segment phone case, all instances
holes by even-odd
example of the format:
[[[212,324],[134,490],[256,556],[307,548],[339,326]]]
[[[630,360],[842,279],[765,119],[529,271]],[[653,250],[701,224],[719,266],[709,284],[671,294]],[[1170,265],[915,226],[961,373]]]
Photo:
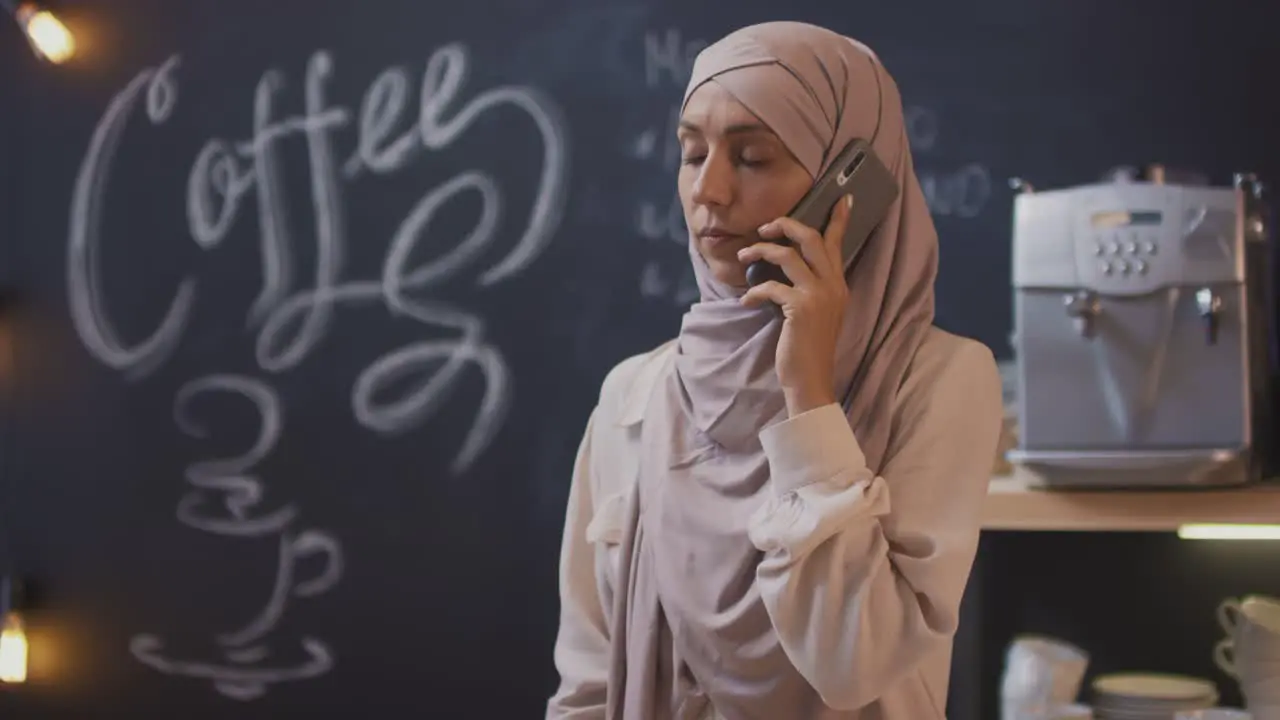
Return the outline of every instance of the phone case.
[[[788,215],[792,218],[822,233],[825,228],[837,203],[851,193],[854,197],[854,203],[844,238],[843,257],[846,271],[899,194],[896,178],[880,160],[865,140],[855,139],[844,148],[824,174]],[[749,285],[753,287],[769,280],[792,284],[780,267],[766,261],[756,261],[747,268],[746,277]],[[785,237],[778,242],[790,243]]]

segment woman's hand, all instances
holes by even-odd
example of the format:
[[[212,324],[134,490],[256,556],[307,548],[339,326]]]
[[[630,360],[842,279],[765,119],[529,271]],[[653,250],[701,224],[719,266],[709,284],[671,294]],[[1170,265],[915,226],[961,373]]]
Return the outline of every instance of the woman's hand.
[[[834,402],[834,364],[836,347],[848,296],[844,272],[842,244],[853,198],[847,196],[845,201],[838,203],[823,234],[790,218],[779,218],[761,227],[758,232],[763,239],[780,239],[784,236],[792,241],[791,246],[765,241],[743,248],[737,255],[744,264],[764,260],[779,266],[794,285],[769,281],[748,290],[740,300],[744,305],[758,306],[771,301],[781,308],[784,319],[776,353],[776,368],[790,417]]]

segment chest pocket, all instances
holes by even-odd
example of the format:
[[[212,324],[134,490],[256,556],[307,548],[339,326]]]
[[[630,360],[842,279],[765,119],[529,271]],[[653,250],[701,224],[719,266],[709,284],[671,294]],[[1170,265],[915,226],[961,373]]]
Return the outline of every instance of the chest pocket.
[[[631,520],[630,505],[638,477],[640,433],[639,423],[622,423],[614,421],[602,424],[596,428],[592,462],[593,489],[596,500],[593,514],[584,531],[585,538],[595,549],[597,578],[609,595],[616,586],[623,562],[621,556],[622,544]]]
[[[615,595],[619,587],[619,580],[623,565],[621,544],[624,537],[627,505],[627,493],[615,492],[598,504],[585,530],[585,538],[594,548],[594,566],[598,591],[603,607],[607,613],[612,609]]]
[[[611,494],[598,504],[592,517],[586,528],[585,533],[587,541],[593,544],[617,547],[622,541],[626,516],[628,493],[624,491],[619,491]]]
[[[607,426],[600,429],[595,439],[597,448],[601,451],[593,460],[594,468],[595,491],[600,499],[597,503],[592,517],[585,531],[587,541],[597,546],[607,546],[615,551],[622,542],[628,520],[628,505],[638,477],[639,426]]]

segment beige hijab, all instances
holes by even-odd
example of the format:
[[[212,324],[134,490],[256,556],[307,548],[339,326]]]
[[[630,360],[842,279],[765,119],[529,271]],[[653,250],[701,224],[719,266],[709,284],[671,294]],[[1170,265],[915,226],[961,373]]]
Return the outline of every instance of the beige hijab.
[[[737,292],[716,282],[691,241],[690,250],[702,297],[684,317],[672,371],[658,383],[642,422],[643,449],[635,519],[624,541],[624,560],[613,618],[614,655],[609,687],[611,717],[637,720],[697,717],[711,701],[723,717],[775,719],[829,717],[816,693],[787,660],[753,581],[760,554],[747,538],[747,520],[770,496],[769,467],[757,437],[760,430],[786,417],[774,364],[780,320],[771,308],[746,310],[736,301]],[[803,23],[775,22],[742,28],[705,49],[696,60],[684,101],[703,83],[716,82],[769,126],[815,178],[847,142],[856,137],[867,139],[897,178],[903,191],[846,276],[851,291],[837,350],[835,397],[844,397],[849,420],[870,468],[878,472],[885,460],[895,396],[906,369],[934,316],[937,234],[912,167],[898,87],[868,47],[830,31]]]

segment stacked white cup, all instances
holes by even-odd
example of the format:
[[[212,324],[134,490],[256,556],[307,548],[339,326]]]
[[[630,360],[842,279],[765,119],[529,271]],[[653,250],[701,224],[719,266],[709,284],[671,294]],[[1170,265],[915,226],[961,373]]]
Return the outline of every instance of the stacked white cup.
[[[1256,595],[1238,599],[1226,599],[1218,606],[1218,620],[1227,636],[1214,647],[1214,661],[1223,672],[1237,680],[1249,711],[1255,720],[1280,720],[1280,599]]]
[[[1079,647],[1059,639],[1037,635],[1023,635],[1015,638],[1007,650],[1001,688],[1002,720],[1040,720],[1044,718],[1060,717],[1069,710],[1084,709],[1072,705],[1079,694],[1090,656]]]

